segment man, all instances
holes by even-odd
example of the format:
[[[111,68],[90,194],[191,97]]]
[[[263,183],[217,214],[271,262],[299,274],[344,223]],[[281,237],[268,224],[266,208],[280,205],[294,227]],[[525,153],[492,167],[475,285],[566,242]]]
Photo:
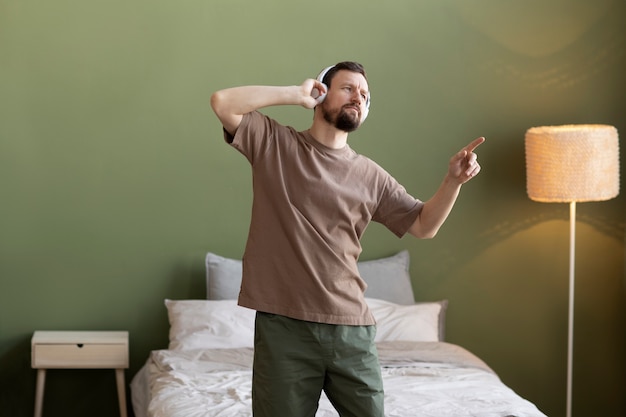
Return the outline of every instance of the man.
[[[361,250],[360,239],[370,221],[380,222],[399,237],[407,233],[420,238],[433,238],[451,211],[463,184],[479,173],[480,169],[474,150],[485,138],[476,139],[451,158],[447,174],[433,197],[423,202],[409,195],[400,184],[377,164],[353,151],[347,143],[348,134],[360,126],[369,111],[370,94],[365,71],[357,62],[342,62],[327,69],[316,79],[308,79],[298,86],[245,86],[216,91],[211,98],[212,107],[223,126],[225,139],[248,159],[252,167],[254,195],[250,228],[243,261],[243,278],[238,304],[256,310],[252,400],[254,417],[314,417],[322,389],[342,417],[383,417],[383,390],[377,354],[374,344],[375,322],[364,300],[365,285],[358,273],[357,262]],[[299,105],[315,111],[311,129],[299,132],[259,113],[258,109],[278,105]]]

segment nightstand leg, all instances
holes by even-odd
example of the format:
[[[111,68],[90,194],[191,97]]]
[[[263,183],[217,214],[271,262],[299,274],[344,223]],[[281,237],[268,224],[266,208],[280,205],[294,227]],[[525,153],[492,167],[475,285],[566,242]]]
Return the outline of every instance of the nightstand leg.
[[[46,369],[38,369],[37,372],[36,395],[35,409],[34,413],[34,417],[41,417],[42,415],[43,400],[45,381],[46,373]]]
[[[124,369],[115,369],[116,374],[117,390],[119,402],[120,412],[120,417],[127,417],[126,394],[125,386]],[[35,416],[38,417],[40,416]]]

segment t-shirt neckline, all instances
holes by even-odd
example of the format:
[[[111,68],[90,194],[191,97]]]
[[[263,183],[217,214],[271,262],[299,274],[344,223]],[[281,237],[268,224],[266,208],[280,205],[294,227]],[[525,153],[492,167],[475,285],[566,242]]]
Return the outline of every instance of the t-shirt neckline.
[[[322,152],[326,153],[340,156],[345,154],[346,155],[350,153],[351,149],[348,143],[343,147],[338,149],[329,147],[321,143],[313,137],[309,129],[305,131],[301,132],[305,140],[310,144]]]

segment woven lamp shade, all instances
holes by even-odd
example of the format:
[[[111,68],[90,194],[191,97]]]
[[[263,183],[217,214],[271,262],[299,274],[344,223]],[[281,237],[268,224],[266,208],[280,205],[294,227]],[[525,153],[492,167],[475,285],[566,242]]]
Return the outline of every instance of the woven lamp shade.
[[[535,127],[526,130],[525,141],[527,177],[527,192],[530,199],[542,202],[571,202],[600,201],[612,199],[619,194],[619,147],[618,134],[615,127],[606,125],[564,125]]]

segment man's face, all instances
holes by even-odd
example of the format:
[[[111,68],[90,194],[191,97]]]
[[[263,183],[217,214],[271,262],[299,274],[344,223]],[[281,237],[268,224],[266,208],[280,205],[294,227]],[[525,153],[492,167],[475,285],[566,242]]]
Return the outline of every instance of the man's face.
[[[360,126],[363,112],[365,111],[368,89],[367,81],[362,74],[346,70],[340,70],[334,75],[326,98],[321,106],[322,114],[325,120],[340,130],[347,132],[351,132],[355,130]]]

